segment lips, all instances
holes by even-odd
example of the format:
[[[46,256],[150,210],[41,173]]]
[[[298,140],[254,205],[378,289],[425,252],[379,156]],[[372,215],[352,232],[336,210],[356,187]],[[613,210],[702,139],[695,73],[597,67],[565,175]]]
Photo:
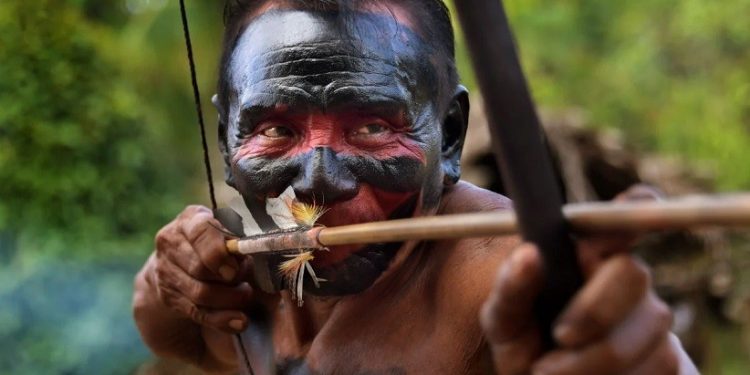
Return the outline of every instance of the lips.
[[[340,296],[358,293],[370,287],[388,267],[403,243],[380,243],[363,246],[339,246],[331,247],[329,252],[319,251],[315,253],[316,260],[311,261],[318,277],[327,280],[320,284],[319,288],[315,286],[309,275],[305,275],[304,287],[306,293],[321,296]],[[350,204],[359,201],[355,199],[331,206],[331,210],[326,215],[327,226],[334,222],[341,225],[365,222],[369,218],[374,217],[373,212],[369,212],[369,216],[351,216],[356,212],[363,212],[369,207],[361,204]],[[413,216],[416,205],[420,194],[412,193],[394,201],[403,202],[392,209],[389,215],[382,218],[382,220],[398,219]],[[272,281],[277,289],[287,288],[283,279],[276,271],[280,263],[288,259],[279,254],[266,256],[271,272]]]
[[[362,185],[357,195],[352,199],[334,204],[328,207],[326,212],[317,223],[329,227],[380,221],[392,219],[395,213],[399,217],[403,205],[416,195],[415,193],[399,193],[387,192],[373,188],[368,185]],[[315,254],[316,258],[312,261],[312,265],[317,268],[330,266],[339,263],[353,254],[358,252],[365,247],[361,245],[330,246],[329,251],[322,251]],[[410,216],[412,211],[408,211],[405,216]]]

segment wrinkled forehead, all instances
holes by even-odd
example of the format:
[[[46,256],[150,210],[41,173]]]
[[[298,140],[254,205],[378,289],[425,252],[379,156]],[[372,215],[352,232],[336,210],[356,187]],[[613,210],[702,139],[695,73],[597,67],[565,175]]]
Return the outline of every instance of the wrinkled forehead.
[[[412,28],[408,17],[395,10],[389,8],[376,10],[358,10],[346,13],[287,9],[272,9],[255,16],[249,23],[236,44],[230,63],[230,79],[243,81],[242,75],[250,74],[257,75],[272,65],[276,71],[285,64],[298,70],[288,70],[289,74],[306,75],[318,74],[323,71],[335,71],[337,58],[346,59],[346,64],[363,64],[362,71],[375,74],[409,75],[414,82],[421,81],[420,76],[434,72],[430,65],[432,50]]]
[[[411,43],[420,42],[419,38],[408,28],[393,18],[382,14],[358,12],[344,15],[331,12],[317,12],[302,10],[271,10],[255,18],[247,27],[238,41],[235,55],[253,58],[270,51],[284,51],[284,48],[321,43],[337,47],[348,52],[362,51],[380,55],[384,54],[389,55]]]

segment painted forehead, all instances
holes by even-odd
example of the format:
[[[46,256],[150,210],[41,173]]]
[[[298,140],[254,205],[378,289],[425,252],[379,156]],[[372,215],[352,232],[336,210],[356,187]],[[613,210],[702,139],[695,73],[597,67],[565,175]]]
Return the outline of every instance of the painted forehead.
[[[435,77],[431,61],[433,51],[427,43],[394,13],[356,11],[343,16],[338,13],[295,10],[270,10],[253,19],[238,41],[231,59],[229,77],[233,91],[241,95],[253,94],[290,85],[314,95],[316,90],[332,91],[366,85],[373,87],[384,87],[399,91],[412,91],[411,96],[431,85],[427,84]],[[251,98],[239,98],[243,103]],[[418,98],[411,97],[400,99],[413,100]],[[286,91],[296,91],[288,86]]]

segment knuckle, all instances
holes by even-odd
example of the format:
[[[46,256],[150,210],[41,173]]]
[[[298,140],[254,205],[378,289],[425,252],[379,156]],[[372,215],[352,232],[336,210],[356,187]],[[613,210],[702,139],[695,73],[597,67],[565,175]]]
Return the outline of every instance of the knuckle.
[[[200,278],[202,276],[206,273],[206,269],[202,262],[198,259],[194,257],[194,258],[190,259],[186,272],[191,276]]]
[[[211,212],[207,207],[200,205],[188,205],[183,211],[180,216],[188,216],[188,217],[197,215],[198,214],[210,214]]]
[[[157,232],[155,239],[155,246],[158,251],[163,251],[167,249],[171,246],[171,237],[172,235],[171,230],[171,226],[167,225]]]
[[[202,248],[198,250],[201,251],[204,261],[208,264],[216,265],[222,262],[226,258],[228,257],[228,254],[223,248],[224,243],[213,239],[211,241],[207,241],[202,244]]]
[[[666,330],[670,330],[673,320],[673,314],[671,310],[666,303],[658,299],[657,301],[655,312],[656,318]]]
[[[651,269],[643,262],[635,258],[631,258],[633,266],[635,272],[638,276],[638,280],[646,286],[650,285],[652,280]]]
[[[206,319],[206,315],[204,311],[203,311],[195,305],[193,303],[189,305],[187,313],[190,318],[197,323],[202,325],[204,324]]]
[[[611,368],[616,369],[621,369],[624,367],[628,360],[624,354],[624,353],[617,349],[611,342],[606,342],[608,343],[603,344],[602,353],[602,363],[608,363]]]
[[[161,286],[157,290],[157,295],[160,302],[165,306],[173,307],[175,304],[176,295],[171,290],[171,289]]]
[[[157,296],[160,302],[165,306],[172,308],[174,308],[174,303],[175,297],[174,295],[169,289],[160,287],[157,291]]]
[[[182,232],[189,236],[189,234],[196,231],[198,227],[204,224],[213,218],[212,213],[208,208],[201,206],[188,206],[178,217],[175,221],[176,221],[178,227],[181,228]]]
[[[190,291],[191,298],[196,304],[201,305],[207,305],[210,298],[211,294],[210,288],[204,284],[199,282],[196,282]]]
[[[161,263],[156,266],[154,271],[156,278],[156,283],[160,288],[164,286],[170,275],[168,269]]]
[[[650,271],[648,267],[631,255],[621,254],[617,258],[621,272],[627,272],[629,285],[634,287],[645,288],[650,282]]]
[[[246,282],[242,284],[241,284],[238,289],[240,291],[241,295],[242,305],[246,305],[252,302],[254,298],[255,294],[253,288],[249,285],[250,284]]]
[[[194,217],[194,220],[189,223],[186,228],[185,233],[188,239],[194,244],[203,237],[210,232],[211,227],[210,222],[210,217]]]

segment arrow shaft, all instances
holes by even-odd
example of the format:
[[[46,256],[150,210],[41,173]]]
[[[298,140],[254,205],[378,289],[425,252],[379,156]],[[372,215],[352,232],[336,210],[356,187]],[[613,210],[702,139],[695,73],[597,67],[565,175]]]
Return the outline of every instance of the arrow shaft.
[[[519,230],[515,211],[508,210],[414,218],[358,224],[326,228],[316,228],[288,233],[262,235],[248,239],[230,240],[227,245],[230,251],[246,254],[267,253],[302,248],[322,248],[330,246],[423,240],[434,240],[494,236],[516,234]],[[593,203],[564,205],[563,214],[571,229],[576,233],[637,232],[712,226],[750,226],[750,194],[720,198],[712,197],[652,202]]]

